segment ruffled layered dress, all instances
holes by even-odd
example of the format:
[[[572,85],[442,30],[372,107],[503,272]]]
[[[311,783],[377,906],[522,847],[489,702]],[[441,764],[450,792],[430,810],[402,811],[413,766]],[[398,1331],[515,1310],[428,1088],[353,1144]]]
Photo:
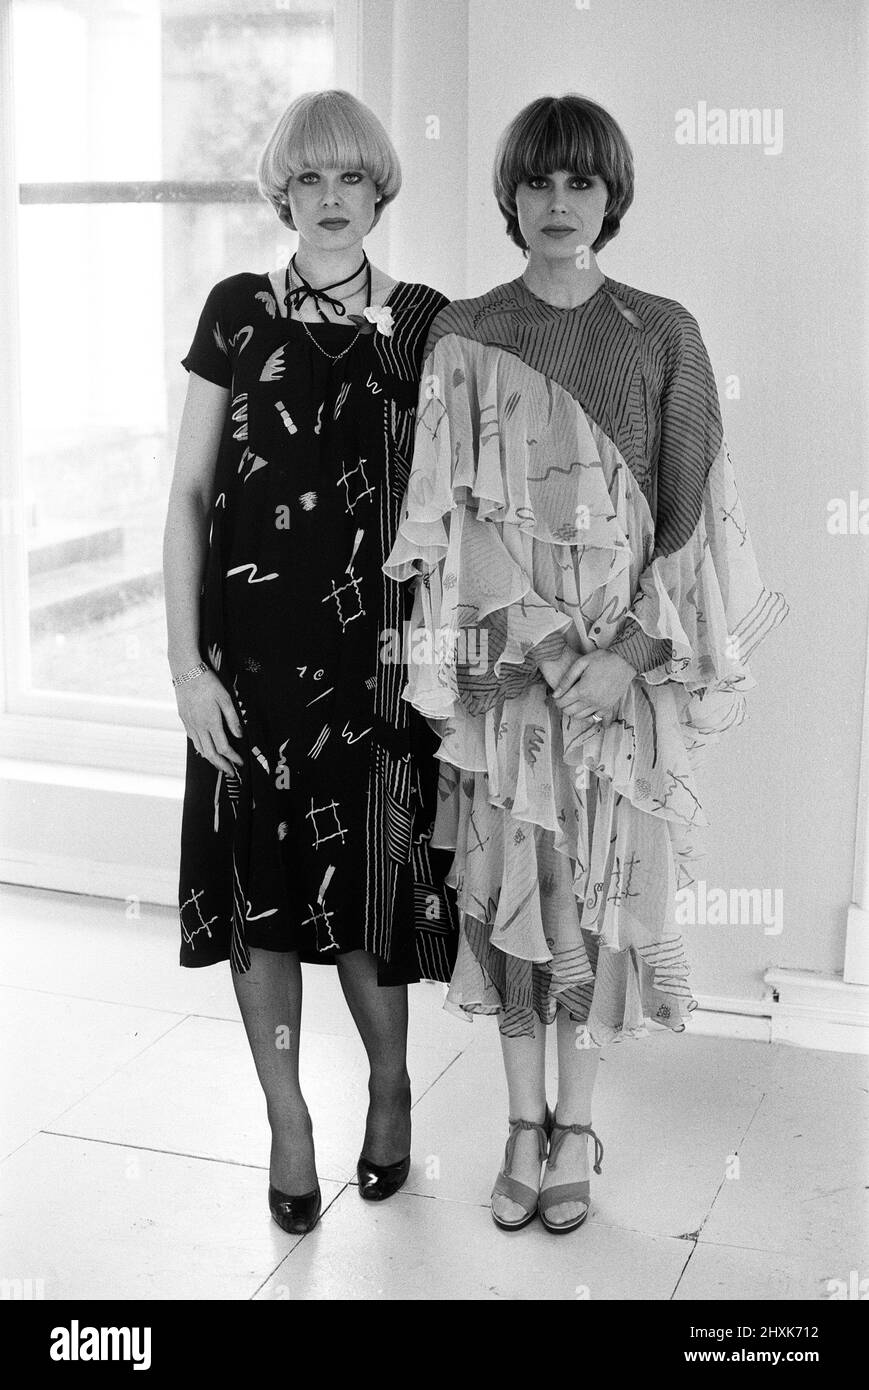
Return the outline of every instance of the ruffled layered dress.
[[[789,610],[784,598],[762,585],[723,434],[714,378],[696,321],[681,305],[607,279],[587,302],[568,311],[545,304],[519,278],[473,300],[455,301],[435,317],[426,344],[413,459],[396,538],[383,570],[397,581],[419,576],[406,644],[406,699],[424,715],[439,738],[439,792],[432,844],[454,852],[447,883],[457,891],[461,925],[458,956],[445,1004],[455,1012],[497,1014],[502,1032],[516,1036],[533,1033],[535,1015],[550,1023],[561,1005],[577,1023],[577,1046],[593,1046],[646,1032],[649,1019],[681,1032],[695,1004],[675,915],[675,893],[693,882],[704,815],[695,777],[703,748],[745,717],[745,693],[755,685],[746,659]],[[566,645],[579,654],[607,648],[618,652],[638,671],[610,722],[602,726],[558,710],[537,664]]]

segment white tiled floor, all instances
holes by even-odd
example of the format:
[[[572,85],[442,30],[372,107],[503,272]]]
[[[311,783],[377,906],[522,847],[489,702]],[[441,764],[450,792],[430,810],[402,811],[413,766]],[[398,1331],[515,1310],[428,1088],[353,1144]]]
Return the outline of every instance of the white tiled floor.
[[[606,1147],[602,1176],[593,1178],[593,1213],[580,1232],[557,1240],[536,1223],[517,1236],[498,1232],[488,1214],[488,1197],[506,1139],[506,1101],[494,1020],[464,1024],[443,1012],[441,986],[413,986],[410,1065],[414,1086],[414,1162],[407,1188],[381,1207],[361,1203],[352,1178],[364,1123],[365,1057],[331,969],[306,967],[303,1070],[315,1132],[325,1211],[318,1228],[304,1238],[287,1237],[271,1222],[266,1204],[268,1127],[226,965],[191,972],[177,966],[177,927],[172,911],[146,907],[131,921],[120,903],[0,886],[4,979],[0,992],[3,1069],[0,1278],[41,1279],[45,1297],[149,1299],[823,1299],[831,1282],[869,1269],[864,1210],[868,1065],[862,1057],[663,1032],[605,1050],[596,1094],[595,1125]]]

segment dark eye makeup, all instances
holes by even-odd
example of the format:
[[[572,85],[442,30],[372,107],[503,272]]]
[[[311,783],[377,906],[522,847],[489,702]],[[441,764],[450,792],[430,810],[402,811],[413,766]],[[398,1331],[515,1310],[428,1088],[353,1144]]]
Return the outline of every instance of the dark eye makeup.
[[[320,172],[313,170],[309,170],[302,172],[296,176],[298,182],[310,184],[320,179]],[[358,184],[364,177],[364,171],[352,170],[347,170],[342,175],[342,180],[348,181],[353,185]]]
[[[537,185],[545,185],[552,176],[544,173],[535,175],[529,175],[525,181],[534,191],[539,191]],[[595,174],[575,173],[570,178],[570,183],[583,183],[590,187],[592,186],[595,178]]]

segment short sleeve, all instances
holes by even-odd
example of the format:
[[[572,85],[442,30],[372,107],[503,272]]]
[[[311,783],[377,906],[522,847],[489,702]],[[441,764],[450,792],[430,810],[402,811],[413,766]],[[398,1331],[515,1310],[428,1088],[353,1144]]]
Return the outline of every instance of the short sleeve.
[[[228,344],[228,339],[231,334],[228,328],[225,302],[222,285],[218,284],[212,288],[204,304],[190,348],[181,363],[188,372],[192,372],[217,385],[227,389],[231,387],[232,369]]]

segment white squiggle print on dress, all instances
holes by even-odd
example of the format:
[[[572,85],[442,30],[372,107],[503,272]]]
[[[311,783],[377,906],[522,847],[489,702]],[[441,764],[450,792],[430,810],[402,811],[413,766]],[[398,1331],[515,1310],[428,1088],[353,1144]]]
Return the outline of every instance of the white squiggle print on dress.
[[[277,579],[279,576],[277,572],[255,577],[258,567],[255,562],[250,562],[234,567],[226,571],[227,578],[245,571],[249,571],[248,582],[250,584],[263,582],[270,580]]]
[[[342,730],[342,736],[349,745],[356,743],[372,731],[373,725],[358,734],[354,735],[350,729],[349,722],[345,722],[344,728]]]
[[[248,392],[242,392],[233,398],[231,418],[234,423],[238,424],[238,428],[233,432],[233,438],[244,443],[248,438]]]
[[[250,922],[274,915],[278,912],[278,908],[274,907],[257,913],[253,913],[250,901],[245,899],[246,905],[245,920]]]

